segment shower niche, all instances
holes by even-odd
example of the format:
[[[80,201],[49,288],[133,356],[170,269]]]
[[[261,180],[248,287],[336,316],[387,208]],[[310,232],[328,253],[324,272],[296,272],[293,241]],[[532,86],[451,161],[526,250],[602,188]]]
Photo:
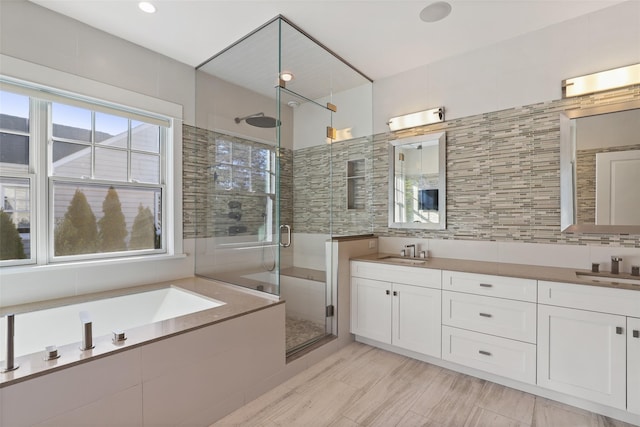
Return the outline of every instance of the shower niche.
[[[193,179],[196,195],[194,204],[196,274],[278,296],[286,300],[287,353],[291,354],[325,337],[337,333],[335,317],[326,317],[337,304],[332,271],[330,238],[350,231],[343,217],[345,184],[354,189],[349,209],[364,209],[368,183],[363,174],[364,162],[345,163],[344,158],[371,158],[373,152],[372,135],[372,81],[282,16],[278,16],[198,66],[196,73],[196,125],[194,130]]]

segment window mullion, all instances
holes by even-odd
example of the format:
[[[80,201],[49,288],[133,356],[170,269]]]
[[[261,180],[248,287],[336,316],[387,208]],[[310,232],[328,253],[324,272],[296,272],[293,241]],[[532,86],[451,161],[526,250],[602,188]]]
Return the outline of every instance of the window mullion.
[[[47,231],[49,227],[48,204],[48,182],[49,158],[51,147],[50,137],[52,129],[50,122],[50,114],[49,103],[31,98],[31,104],[30,120],[30,173],[34,176],[31,188],[33,192],[31,203],[32,215],[31,230],[31,247],[37,263],[43,265],[47,263],[48,259]]]
[[[96,146],[95,123],[95,111],[92,111],[91,114],[91,180],[95,179],[96,175],[95,173],[96,163],[95,165],[96,157]]]

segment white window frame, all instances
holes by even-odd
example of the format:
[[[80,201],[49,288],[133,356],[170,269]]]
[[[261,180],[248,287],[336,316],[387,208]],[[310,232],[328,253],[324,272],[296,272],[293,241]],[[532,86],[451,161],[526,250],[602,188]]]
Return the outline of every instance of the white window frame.
[[[29,163],[27,172],[2,171],[2,177],[29,179],[31,228],[30,232],[31,248],[29,259],[0,261],[0,266],[26,266],[33,263],[42,266],[65,262],[100,261],[112,259],[128,259],[134,257],[146,258],[161,255],[174,255],[182,252],[181,230],[182,232],[181,215],[177,215],[175,188],[181,180],[175,178],[174,139],[182,131],[175,128],[178,121],[174,117],[148,112],[135,107],[125,107],[121,105],[87,96],[79,95],[2,75],[0,75],[0,89],[24,94],[30,97],[29,138]],[[50,106],[52,102],[56,102],[79,105],[91,111],[98,111],[127,116],[131,119],[149,123],[155,120],[165,126],[160,126],[160,180],[159,184],[150,184],[127,181],[96,180],[92,179],[85,180],[53,176],[50,169],[51,148],[53,143],[51,110]],[[162,200],[161,207],[162,249],[130,250],[120,252],[65,256],[54,256],[54,222],[53,189],[55,183],[73,183],[93,185],[112,185],[118,188],[149,188],[160,189]],[[130,154],[137,151],[128,146],[126,150]]]

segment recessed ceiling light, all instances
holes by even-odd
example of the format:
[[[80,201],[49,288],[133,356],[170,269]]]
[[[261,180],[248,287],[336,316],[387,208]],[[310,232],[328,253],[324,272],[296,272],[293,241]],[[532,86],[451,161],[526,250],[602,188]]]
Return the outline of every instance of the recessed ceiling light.
[[[149,13],[154,13],[156,12],[156,8],[152,3],[145,1],[138,3],[138,7],[144,12]]]
[[[439,1],[431,4],[425,7],[420,13],[420,19],[425,22],[436,22],[441,20],[447,17],[450,13],[452,9],[451,5],[444,1]]]
[[[294,78],[294,77],[293,73],[285,71],[281,73],[280,77],[283,81],[288,82],[293,80]]]

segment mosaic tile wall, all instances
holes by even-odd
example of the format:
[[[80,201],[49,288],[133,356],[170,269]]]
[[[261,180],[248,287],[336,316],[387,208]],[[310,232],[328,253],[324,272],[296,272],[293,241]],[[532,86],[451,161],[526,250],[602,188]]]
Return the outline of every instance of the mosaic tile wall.
[[[406,236],[447,239],[602,245],[640,247],[640,235],[597,235],[560,233],[560,136],[559,113],[568,109],[583,108],[640,99],[640,85],[627,88],[589,96],[552,101],[452,120],[439,124],[365,138],[297,150],[293,154],[293,200],[286,198],[293,209],[293,230],[302,233],[326,233],[329,220],[333,216],[332,235],[359,234],[373,232],[381,236]],[[388,140],[434,132],[447,131],[447,229],[439,231],[388,229]],[[185,126],[184,145],[184,174],[185,238],[208,233],[193,226],[200,216],[206,217],[205,205],[199,201],[205,195],[198,191],[198,181],[204,178],[196,172],[206,164],[194,153],[198,144],[209,142],[205,132]],[[347,209],[347,160],[366,159],[364,209]]]
[[[293,172],[294,208],[293,231],[303,233],[318,233],[338,235],[371,233],[372,225],[372,202],[374,195],[372,189],[373,181],[366,179],[373,175],[373,147],[369,138],[361,138],[347,141],[301,149],[294,151],[293,160],[294,167]],[[364,160],[363,176],[366,178],[356,185],[356,191],[359,195],[357,208],[351,210],[348,206],[347,166],[349,160]]]
[[[640,85],[629,88],[571,99],[553,101],[453,120],[438,125],[408,130],[403,135],[393,134],[375,135],[375,169],[386,170],[388,160],[385,146],[390,139],[445,130],[447,134],[447,231],[398,230],[387,228],[386,206],[374,206],[374,233],[384,236],[412,236],[429,238],[527,242],[608,245],[640,248],[640,235],[596,235],[560,233],[560,136],[559,113],[567,109],[586,108],[640,98]],[[374,176],[374,189],[381,195],[387,192],[387,180],[379,178],[379,173]]]

